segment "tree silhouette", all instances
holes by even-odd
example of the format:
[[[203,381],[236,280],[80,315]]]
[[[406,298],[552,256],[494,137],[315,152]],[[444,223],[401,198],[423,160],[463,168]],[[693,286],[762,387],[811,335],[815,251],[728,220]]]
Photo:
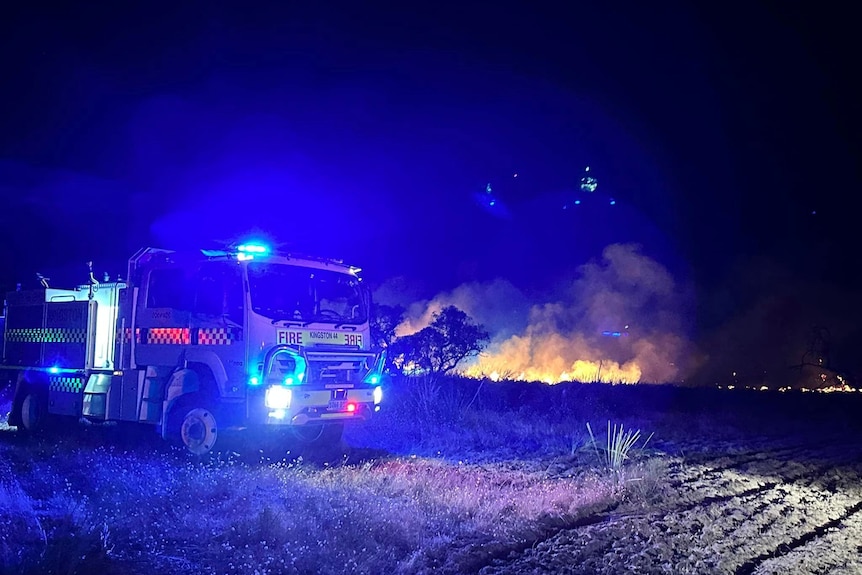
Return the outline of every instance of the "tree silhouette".
[[[403,372],[425,372],[432,376],[439,376],[450,372],[456,368],[460,362],[481,352],[489,342],[489,334],[482,326],[474,322],[466,313],[454,306],[448,306],[433,314],[431,324],[412,335],[400,337],[392,343],[393,364]]]
[[[398,325],[402,322],[404,314],[406,310],[403,306],[394,306],[376,303],[372,305],[372,312],[370,325],[372,344],[377,350],[389,348],[395,339],[395,331]]]

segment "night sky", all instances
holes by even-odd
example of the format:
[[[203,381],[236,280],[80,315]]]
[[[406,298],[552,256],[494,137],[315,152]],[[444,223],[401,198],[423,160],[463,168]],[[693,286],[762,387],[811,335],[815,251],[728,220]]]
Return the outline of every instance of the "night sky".
[[[255,235],[295,250],[339,257],[361,266],[373,284],[398,276],[409,278],[423,298],[468,282],[504,277],[528,293],[538,292],[614,244],[634,242],[695,292],[694,322],[705,335],[781,285],[818,285],[799,297],[814,309],[826,298],[856,296],[860,279],[858,227],[860,92],[853,77],[859,48],[850,14],[788,2],[753,2],[694,9],[686,1],[555,8],[520,4],[306,3],[139,3],[45,4],[20,2],[0,16],[0,49],[3,79],[0,143],[0,289],[36,284],[35,272],[84,280],[83,262],[92,258],[98,271],[121,272],[126,258],[140,246],[200,246]],[[567,209],[587,164],[600,183],[594,195],[574,209]],[[483,194],[490,182],[497,202],[491,207]]]

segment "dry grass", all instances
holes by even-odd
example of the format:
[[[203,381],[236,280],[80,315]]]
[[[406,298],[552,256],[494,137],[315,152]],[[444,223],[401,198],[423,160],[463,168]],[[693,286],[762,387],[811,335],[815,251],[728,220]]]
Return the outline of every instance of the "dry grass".
[[[365,428],[350,430],[345,437],[352,447],[332,454],[288,453],[286,445],[265,453],[224,453],[206,462],[194,462],[149,436],[115,437],[111,430],[87,429],[73,436],[22,441],[0,423],[0,573],[199,573],[259,574],[300,573],[474,573],[495,561],[526,549],[610,508],[620,512],[643,511],[668,500],[667,464],[659,451],[679,451],[665,438],[689,436],[695,428],[714,443],[726,415],[719,406],[713,419],[702,416],[714,398],[680,397],[666,390],[588,386],[486,385],[477,393],[476,381],[441,380],[440,401],[434,403],[424,387],[389,387],[386,397],[394,408]],[[595,418],[613,420],[601,462],[593,458],[599,443],[587,432],[586,423]],[[657,431],[647,453],[636,428]],[[8,411],[8,402],[0,401],[0,415]],[[746,414],[736,414],[740,430]],[[409,394],[424,394],[422,402]],[[722,439],[735,432],[724,429]]]
[[[393,458],[354,465],[319,466],[296,460],[254,465],[228,460],[201,465],[185,462],[175,455],[158,456],[104,448],[84,451],[66,445],[42,456],[24,477],[20,471],[24,461],[14,463],[23,488],[0,491],[0,516],[15,538],[2,546],[3,573],[13,573],[26,566],[50,572],[81,572],[74,563],[92,565],[107,558],[132,564],[143,562],[156,566],[155,571],[241,573],[316,572],[320,573],[375,572],[414,573],[470,559],[457,555],[467,546],[475,553],[485,546],[515,545],[549,522],[581,517],[609,504],[615,493],[601,477],[552,478],[539,471],[512,470],[501,466],[461,465],[417,457]]]
[[[0,459],[7,461],[0,487],[0,517],[5,535],[0,535],[0,572],[88,573],[96,569],[104,573],[411,573],[476,571],[491,559],[615,504],[624,494],[598,470],[570,453],[572,442],[584,443],[582,422],[560,417],[543,419],[534,412],[472,407],[459,399],[468,395],[444,381],[440,404],[409,402],[372,425],[347,435],[351,443],[389,454],[368,458],[355,449],[310,459],[283,449],[257,455],[226,452],[206,462],[191,462],[184,454],[144,435],[120,441],[113,432],[91,428],[72,436],[19,441],[11,429],[0,430]],[[565,457],[570,469],[565,473],[548,473],[546,459],[553,456]]]

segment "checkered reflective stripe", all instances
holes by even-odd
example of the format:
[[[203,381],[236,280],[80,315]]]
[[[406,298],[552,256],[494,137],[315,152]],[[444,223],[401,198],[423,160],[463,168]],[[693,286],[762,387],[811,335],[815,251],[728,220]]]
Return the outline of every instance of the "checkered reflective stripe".
[[[24,328],[10,329],[6,330],[6,340],[10,342],[31,343],[86,343],[86,329],[82,328],[60,328],[52,327],[50,328]]]
[[[49,379],[49,390],[51,391],[75,393],[79,393],[83,390],[84,384],[83,378],[79,376],[51,376]]]
[[[239,334],[234,332],[229,328],[199,328],[197,331],[197,343],[200,345],[229,345],[235,341],[239,341]]]
[[[116,340],[118,343],[123,342],[129,343],[131,341],[132,333],[132,328],[126,328],[123,330],[117,330]],[[135,330],[138,332],[140,330]]]
[[[148,328],[145,330],[146,334],[145,343],[155,345],[189,345],[191,341],[189,328]]]

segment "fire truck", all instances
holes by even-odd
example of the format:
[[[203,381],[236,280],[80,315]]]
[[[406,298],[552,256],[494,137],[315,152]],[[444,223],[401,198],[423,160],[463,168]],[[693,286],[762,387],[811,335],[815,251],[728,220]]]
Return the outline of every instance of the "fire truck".
[[[231,429],[274,428],[290,429],[309,442],[338,442],[345,424],[367,421],[380,409],[383,396],[382,381],[385,357],[370,350],[369,321],[370,295],[358,276],[360,270],[336,260],[277,253],[262,244],[245,244],[217,250],[176,251],[144,247],[129,259],[126,277],[98,282],[90,268],[88,281],[71,289],[55,289],[43,279],[41,288],[13,291],[6,295],[0,375],[16,385],[8,424],[30,434],[62,422],[133,422],[154,427],[163,438],[179,440],[192,454],[204,455],[214,448],[220,431]]]

